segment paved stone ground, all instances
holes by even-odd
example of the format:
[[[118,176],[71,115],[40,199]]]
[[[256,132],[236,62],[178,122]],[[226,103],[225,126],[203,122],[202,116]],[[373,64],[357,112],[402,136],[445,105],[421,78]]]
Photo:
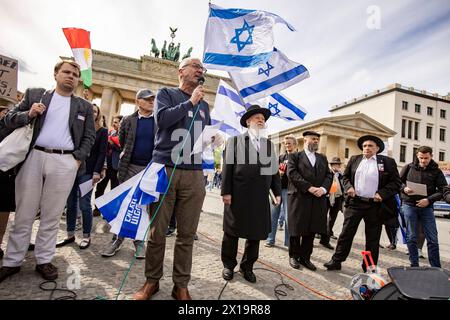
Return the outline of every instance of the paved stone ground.
[[[222,234],[222,205],[218,190],[207,193],[198,230],[199,240],[195,241],[192,274],[189,290],[194,299],[203,300],[208,299],[217,300],[221,294],[221,299],[240,300],[264,300],[277,299],[275,288],[284,291],[285,295],[277,296],[282,300],[313,300],[350,299],[348,287],[352,276],[360,272],[361,257],[359,253],[363,248],[363,231],[357,234],[352,252],[340,271],[326,271],[322,264],[329,260],[333,252],[321,246],[316,239],[312,260],[319,269],[315,272],[304,269],[296,270],[289,267],[287,247],[281,246],[285,231],[277,232],[277,246],[273,248],[266,248],[261,241],[260,250],[260,258],[255,265],[257,284],[249,284],[238,272],[228,284],[221,277],[222,265],[220,259],[220,249]],[[67,288],[77,284],[76,279],[80,280],[76,291],[77,299],[93,299],[97,298],[116,299],[118,290],[133,259],[133,243],[128,239],[122,248],[113,258],[102,258],[99,253],[111,239],[106,223],[97,216],[94,220],[94,229],[91,246],[86,250],[80,250],[76,243],[57,249],[54,263],[59,269],[58,288]],[[19,299],[50,299],[50,292],[41,290],[39,286],[44,280],[34,271],[35,263],[33,252],[28,252],[20,273],[0,283],[0,299],[12,300]],[[167,238],[167,249],[164,264],[165,275],[160,282],[160,292],[154,296],[154,300],[171,300],[172,281],[171,276],[175,236]],[[125,300],[131,299],[134,292],[140,288],[144,282],[144,260],[135,260],[118,299]],[[408,266],[409,262],[404,247],[394,251],[380,249],[380,266],[383,276],[388,279],[386,268],[393,266]],[[450,270],[450,260],[446,253],[442,259],[443,267]],[[65,220],[62,218],[59,239],[65,238]],[[339,231],[342,223],[340,217],[334,229]],[[66,294],[62,292],[54,292],[54,299]],[[242,254],[244,241],[240,240],[239,250]],[[388,244],[383,231],[382,244]],[[428,260],[421,260],[421,265],[427,265]],[[77,243],[82,235],[79,231],[77,235]],[[448,237],[448,232],[439,236]],[[291,289],[285,287],[283,283],[289,285]],[[80,277],[74,277],[78,271]],[[39,222],[34,227],[35,233]]]

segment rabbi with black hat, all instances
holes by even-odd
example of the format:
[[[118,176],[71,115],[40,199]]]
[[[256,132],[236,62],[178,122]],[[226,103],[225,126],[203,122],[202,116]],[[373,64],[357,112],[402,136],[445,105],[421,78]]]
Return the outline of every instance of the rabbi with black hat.
[[[253,271],[253,266],[259,256],[259,242],[266,239],[271,230],[271,217],[269,199],[269,190],[272,189],[278,206],[281,202],[281,184],[278,172],[278,162],[274,145],[264,137],[265,123],[271,114],[269,110],[256,105],[251,105],[242,117],[240,122],[242,126],[248,128],[247,132],[229,139],[225,151],[222,175],[223,179],[221,193],[224,204],[223,237],[221,255],[224,268],[221,276],[226,280],[232,280],[237,262],[236,258],[239,238],[247,239],[243,256],[239,266],[239,270],[245,279],[252,283],[256,282],[256,277]]]
[[[289,262],[292,268],[299,269],[301,264],[309,270],[315,271],[316,267],[310,260],[313,249],[313,244],[316,233],[324,235],[327,231],[327,214],[328,208],[326,196],[331,188],[333,176],[328,166],[328,162],[326,156],[317,152],[320,138],[320,134],[313,131],[307,131],[303,133],[304,141],[304,150],[300,152],[290,154],[287,167],[287,175],[289,180],[288,189],[288,226],[290,238],[289,243]]]
[[[363,151],[362,155],[352,156],[348,163],[343,176],[345,194],[345,207],[343,228],[338,240],[336,250],[330,261],[323,265],[329,270],[341,270],[341,264],[349,255],[354,237],[360,223],[364,218],[366,243],[365,250],[371,252],[375,265],[377,264],[379,253],[379,244],[385,212],[396,212],[396,204],[393,196],[400,192],[401,182],[395,160],[389,157],[380,154],[384,149],[384,143],[380,138],[370,135],[365,135],[357,140],[358,147]],[[362,268],[366,272],[366,268],[363,262]]]

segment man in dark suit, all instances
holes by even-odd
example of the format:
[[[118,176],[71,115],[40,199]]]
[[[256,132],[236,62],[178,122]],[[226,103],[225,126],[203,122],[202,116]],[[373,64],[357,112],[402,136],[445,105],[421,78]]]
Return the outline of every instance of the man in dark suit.
[[[36,214],[40,210],[40,224],[35,243],[36,270],[45,280],[55,280],[58,276],[57,268],[51,263],[54,255],[60,218],[76,176],[84,173],[85,167],[84,161],[88,156],[95,139],[95,134],[93,110],[91,103],[73,94],[80,79],[80,68],[78,64],[69,60],[63,60],[55,65],[54,76],[56,83],[56,90],[48,91],[41,89],[28,89],[23,100],[11,111],[5,117],[6,126],[10,129],[15,129],[26,125],[34,120],[34,129],[29,152],[17,175],[16,182],[16,209],[14,226],[10,230],[6,256],[3,261],[3,266],[0,270],[0,282],[19,271],[27,250]]]
[[[366,250],[371,252],[375,265],[377,264],[379,253],[379,243],[383,222],[391,219],[397,213],[394,195],[400,192],[401,183],[395,160],[386,156],[378,154],[384,150],[384,144],[380,138],[368,134],[358,139],[357,143],[359,148],[363,151],[363,155],[352,156],[348,163],[343,176],[344,187],[346,196],[343,228],[338,240],[336,250],[330,261],[323,265],[329,270],[341,270],[341,262],[345,261],[350,252],[354,236],[362,219],[365,221]],[[366,272],[366,267],[363,262],[362,268]]]
[[[260,240],[265,240],[271,230],[271,219],[269,199],[269,192],[271,188],[276,198],[276,206],[281,204],[281,184],[278,172],[278,163],[273,144],[260,134],[264,128],[266,120],[270,117],[270,111],[257,105],[249,107],[241,119],[241,125],[250,129],[246,133],[229,139],[225,152],[222,176],[223,176],[221,193],[224,204],[224,219],[223,228],[224,234],[222,244],[221,258],[224,266],[222,275],[225,280],[231,280],[233,276],[233,270],[237,264],[236,258],[239,238],[247,238],[243,257],[241,261],[239,270],[247,281],[252,283],[256,282],[256,277],[253,272],[253,266],[258,258]]]
[[[326,194],[329,192],[333,180],[333,176],[328,166],[327,157],[317,152],[320,137],[319,133],[312,131],[307,131],[303,133],[304,139],[304,150],[300,152],[290,154],[288,162],[287,171],[289,181],[288,190],[288,225],[290,238],[289,251],[289,261],[292,268],[299,269],[300,264],[315,272],[316,267],[310,260],[313,249],[313,244],[316,233],[324,235],[327,231],[327,215],[328,207]]]

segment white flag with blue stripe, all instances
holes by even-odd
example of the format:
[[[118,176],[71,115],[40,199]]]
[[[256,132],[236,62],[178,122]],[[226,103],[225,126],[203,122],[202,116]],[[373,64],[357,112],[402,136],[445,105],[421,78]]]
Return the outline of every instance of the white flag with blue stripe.
[[[285,24],[291,31],[295,31],[294,27],[277,15],[266,11],[238,9],[226,9],[210,4],[210,10],[205,32],[204,55],[203,64],[210,69],[231,70],[252,67],[268,61],[273,52],[274,44],[273,28],[274,24],[279,23]]]
[[[301,106],[291,101],[291,100],[279,93],[275,93],[268,97],[252,102],[252,104],[257,104],[262,107],[267,108],[271,111],[271,117],[277,117],[283,119],[287,121],[299,120],[303,120],[307,113],[307,111]]]
[[[143,240],[147,229],[150,223],[149,216],[147,212],[147,205],[153,202],[158,202],[160,194],[166,193],[168,181],[164,165],[151,162],[143,171],[118,186],[94,201],[96,205],[103,217],[107,220],[111,227],[110,232],[122,237],[139,240]]]
[[[240,97],[236,90],[223,80],[220,80],[213,109],[210,115],[212,124],[223,122],[219,130],[225,133],[227,137],[239,135],[244,132],[244,128],[240,124],[240,119],[246,110]]]
[[[309,77],[309,72],[304,66],[296,62],[290,60],[281,52],[278,49],[274,48],[273,54],[268,61],[254,68],[244,70],[228,72],[237,88],[242,99],[246,102],[253,101],[281,91]]]

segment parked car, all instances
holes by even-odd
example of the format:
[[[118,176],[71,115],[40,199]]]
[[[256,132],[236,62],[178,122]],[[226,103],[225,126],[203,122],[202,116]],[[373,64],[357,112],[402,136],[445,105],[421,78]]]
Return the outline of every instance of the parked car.
[[[437,216],[443,217],[450,218],[450,204],[448,204],[444,201],[438,201],[434,203],[433,207],[434,211],[434,215]],[[450,185],[450,172],[445,171],[444,174],[448,184]]]

